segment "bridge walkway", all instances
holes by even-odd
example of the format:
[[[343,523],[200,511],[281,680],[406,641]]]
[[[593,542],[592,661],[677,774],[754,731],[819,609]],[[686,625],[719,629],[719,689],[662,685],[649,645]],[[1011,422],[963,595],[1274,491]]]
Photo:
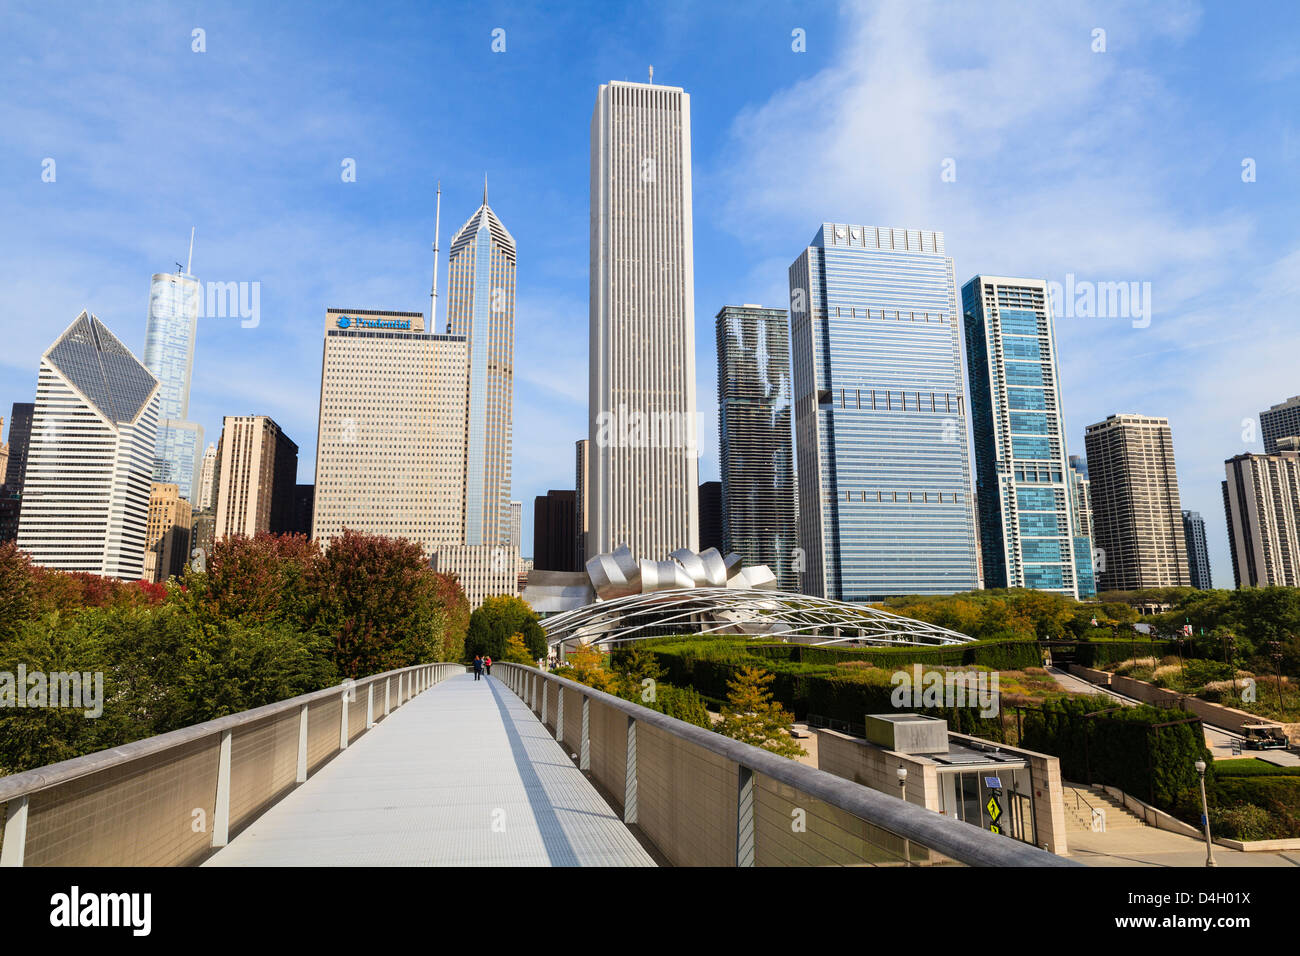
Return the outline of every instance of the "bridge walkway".
[[[653,860],[524,702],[493,677],[477,681],[469,673],[444,680],[398,708],[206,861],[206,866],[654,866]]]

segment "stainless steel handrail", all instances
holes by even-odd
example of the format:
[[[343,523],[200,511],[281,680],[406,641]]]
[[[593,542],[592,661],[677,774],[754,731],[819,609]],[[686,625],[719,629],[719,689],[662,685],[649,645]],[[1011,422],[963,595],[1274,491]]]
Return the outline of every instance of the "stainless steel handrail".
[[[0,804],[122,764],[230,730],[319,701],[332,699],[350,690],[345,682],[324,689],[122,745],[0,778]],[[381,680],[389,679],[447,662],[431,662],[390,671],[355,680],[350,689],[361,689]]]
[[[554,683],[733,762],[749,770],[778,781],[911,842],[929,848],[960,863],[977,866],[1080,866],[1075,862],[1030,845],[982,830],[837,776],[688,723],[574,681],[522,665],[498,663],[503,670],[534,673]]]

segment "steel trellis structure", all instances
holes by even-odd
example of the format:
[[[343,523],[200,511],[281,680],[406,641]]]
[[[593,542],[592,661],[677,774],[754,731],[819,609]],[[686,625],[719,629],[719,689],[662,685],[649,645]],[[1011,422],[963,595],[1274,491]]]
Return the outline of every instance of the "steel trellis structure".
[[[741,635],[805,639],[801,643],[824,645],[857,642],[873,645],[953,645],[974,641],[968,635],[868,606],[775,590],[716,587],[663,590],[596,602],[541,620],[550,646],[571,642],[600,645],[674,635]]]

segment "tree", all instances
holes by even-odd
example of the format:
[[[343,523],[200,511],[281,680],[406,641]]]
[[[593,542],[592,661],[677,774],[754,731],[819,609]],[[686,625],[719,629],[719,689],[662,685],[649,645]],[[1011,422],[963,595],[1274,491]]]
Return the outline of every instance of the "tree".
[[[653,707],[663,675],[663,671],[652,652],[635,645],[628,649],[614,652],[611,656],[611,663],[616,675],[617,694],[626,699]]]
[[[531,657],[521,634],[515,633],[508,639],[502,659],[507,662],[524,665],[532,665],[536,660]]]
[[[729,697],[722,710],[722,720],[713,728],[718,732],[748,744],[760,747],[782,756],[797,757],[807,754],[789,733],[795,717],[774,700],[769,686],[776,675],[758,666],[746,665],[739,670],[734,678],[728,681]]]
[[[322,584],[316,577],[322,557],[319,544],[302,536],[278,535],[260,532],[253,537],[231,535],[215,542],[204,575],[188,569],[181,581],[188,587],[193,587],[212,620],[235,618],[265,623],[282,620],[303,630],[311,630],[317,611],[317,596]]]
[[[29,556],[18,549],[14,542],[2,542],[0,546],[0,643],[13,638],[22,623],[35,613],[36,607],[33,580],[33,567]]]
[[[465,658],[486,654],[496,660],[505,658],[507,640],[514,634],[521,634],[532,661],[546,656],[545,633],[540,624],[537,615],[523,599],[512,595],[490,596],[470,615],[464,648]]]
[[[445,617],[437,577],[428,564],[419,543],[345,530],[317,562],[315,631],[333,640],[332,657],[340,675],[353,678],[443,658]]]
[[[443,636],[440,660],[447,661],[457,661],[465,659],[465,645],[470,615],[469,603],[456,575],[447,573],[435,573],[436,583],[435,587],[437,598],[443,609]]]
[[[618,677],[604,666],[605,662],[605,655],[594,646],[580,646],[567,654],[568,667],[563,674],[565,677],[607,693],[618,693]]]

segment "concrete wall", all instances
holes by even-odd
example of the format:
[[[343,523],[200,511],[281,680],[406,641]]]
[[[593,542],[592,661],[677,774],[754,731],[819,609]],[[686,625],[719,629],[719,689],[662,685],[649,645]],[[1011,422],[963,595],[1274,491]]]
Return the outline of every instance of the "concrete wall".
[[[818,768],[895,797],[899,795],[897,768],[907,768],[907,801],[937,812],[943,812],[938,768],[925,758],[882,749],[857,738],[835,731],[819,729],[817,733]],[[1034,822],[1038,845],[1058,855],[1068,855],[1063,793],[1058,758],[998,744],[999,749],[1024,757],[1029,765],[1034,791]],[[950,739],[969,745],[973,742],[988,743],[977,738],[950,732]]]
[[[901,766],[907,769],[907,802],[941,812],[941,795],[936,766],[925,759],[878,748],[861,739],[828,729],[818,729],[817,734],[818,768],[892,796],[898,796],[900,791],[897,769]]]
[[[1265,718],[1237,709],[1228,707],[1157,686],[1147,682],[1094,669],[1071,663],[1069,670],[1074,675],[1097,685],[1108,687],[1115,692],[1140,701],[1158,706],[1178,708],[1200,718],[1206,724],[1240,733],[1244,724],[1258,722]],[[1293,743],[1300,744],[1300,724],[1282,724],[1284,731]],[[1260,692],[1266,691],[1261,682]]]

